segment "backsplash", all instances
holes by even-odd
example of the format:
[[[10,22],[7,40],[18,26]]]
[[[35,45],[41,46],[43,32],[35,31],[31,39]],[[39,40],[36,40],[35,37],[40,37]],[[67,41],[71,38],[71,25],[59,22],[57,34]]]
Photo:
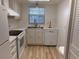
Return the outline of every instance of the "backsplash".
[[[24,29],[26,26],[24,22],[26,22],[22,20],[24,19],[16,19],[13,17],[9,17],[8,19],[9,29]]]
[[[18,20],[12,17],[9,17],[9,28],[12,29],[21,28],[25,28],[29,26],[34,26],[28,23],[28,6],[24,5],[26,6],[22,5],[24,6],[19,6],[22,7],[21,10],[21,16],[19,20],[18,18]],[[56,10],[56,6],[48,5],[45,6],[44,4],[45,12],[45,24],[40,25],[40,27],[48,28],[51,20],[51,27],[54,27],[55,28],[57,23],[55,22],[57,22],[56,17],[57,11]],[[25,9],[25,7],[26,7],[26,8]]]
[[[19,21],[15,19],[13,18],[15,17],[8,17],[9,29],[14,29],[18,27],[18,23]]]

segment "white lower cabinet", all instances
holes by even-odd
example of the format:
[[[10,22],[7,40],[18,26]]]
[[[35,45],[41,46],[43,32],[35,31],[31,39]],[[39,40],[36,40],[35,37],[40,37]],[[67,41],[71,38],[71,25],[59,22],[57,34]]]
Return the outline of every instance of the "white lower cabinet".
[[[38,45],[56,45],[57,43],[57,31],[52,29],[46,29],[34,28],[29,28],[31,29],[27,29],[27,44]]]
[[[33,29],[27,29],[27,44],[35,44],[35,30]]]
[[[36,29],[35,34],[35,43],[38,45],[43,45],[44,43],[44,34],[43,29]]]
[[[42,45],[44,40],[44,36],[43,31],[42,29],[27,29],[27,42],[28,44],[37,45]]]

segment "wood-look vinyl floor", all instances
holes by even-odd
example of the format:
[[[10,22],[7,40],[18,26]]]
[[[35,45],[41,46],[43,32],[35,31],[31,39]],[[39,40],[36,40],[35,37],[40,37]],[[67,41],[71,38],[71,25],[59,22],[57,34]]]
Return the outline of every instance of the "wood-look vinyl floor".
[[[57,52],[55,47],[51,47],[41,46],[28,46],[25,50],[21,58],[22,59],[58,59],[57,56]]]

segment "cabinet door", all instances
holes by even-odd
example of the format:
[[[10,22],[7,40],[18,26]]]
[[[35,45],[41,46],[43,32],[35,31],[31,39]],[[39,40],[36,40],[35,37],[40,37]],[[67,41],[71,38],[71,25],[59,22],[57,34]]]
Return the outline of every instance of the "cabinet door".
[[[4,6],[7,8],[9,8],[9,0],[4,0]]]
[[[0,46],[0,59],[11,59],[9,49],[9,42],[8,42],[4,43],[4,44]]]
[[[9,8],[9,0],[0,0],[0,5],[5,6],[3,7]]]
[[[9,0],[9,8],[10,8],[15,11],[15,6],[16,0]]]
[[[35,43],[39,45],[43,45],[44,39],[44,33],[42,29],[36,29],[36,33],[35,36],[36,38]]]
[[[0,5],[3,5],[4,4],[4,0],[0,0]]]
[[[72,29],[71,29],[71,35],[70,35],[71,37],[70,38],[71,40],[70,40],[70,47],[69,47],[69,59],[79,59],[79,0],[76,0],[74,1],[74,5],[75,7],[74,7],[75,8],[74,11],[72,13],[74,12],[73,17],[72,17],[73,19],[72,19],[74,22],[72,22]],[[74,12],[75,11],[75,12]]]
[[[0,4],[0,44],[1,44],[7,40],[8,40],[9,34],[8,24],[7,13],[6,9],[2,6]]]
[[[9,0],[9,8],[10,8],[16,12],[19,13],[19,4],[17,0]]]
[[[56,45],[57,43],[57,35],[56,31],[52,30],[45,30],[45,45]]]
[[[33,29],[28,29],[27,32],[27,43],[30,44],[34,44],[35,42],[35,30]]]

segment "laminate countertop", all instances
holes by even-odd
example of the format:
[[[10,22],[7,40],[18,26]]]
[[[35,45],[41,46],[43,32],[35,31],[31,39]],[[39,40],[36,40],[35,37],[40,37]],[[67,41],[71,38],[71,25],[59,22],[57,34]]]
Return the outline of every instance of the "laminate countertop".
[[[15,41],[14,40],[18,37],[16,36],[9,36],[9,42]]]

